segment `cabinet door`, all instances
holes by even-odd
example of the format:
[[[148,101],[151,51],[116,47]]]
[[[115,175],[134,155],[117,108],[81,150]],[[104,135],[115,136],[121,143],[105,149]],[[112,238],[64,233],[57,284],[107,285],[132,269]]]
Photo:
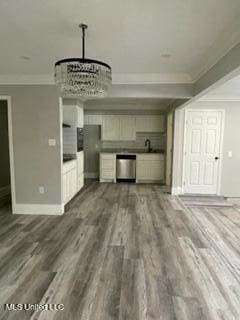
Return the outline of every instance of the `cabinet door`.
[[[115,181],[116,177],[116,155],[114,154],[101,154],[100,157],[100,181],[109,180]]]
[[[64,105],[63,106],[63,122],[70,125],[74,127],[76,126],[77,117],[76,110],[76,106]]]
[[[82,173],[79,177],[78,175],[78,183],[77,181],[78,187],[78,191],[81,190],[84,185],[84,176]]]
[[[74,169],[73,169],[69,172],[71,172],[71,198],[76,194],[77,190],[77,171],[75,167]]]
[[[137,161],[137,180],[149,180],[153,181],[155,180],[159,181],[160,180],[164,180],[164,161],[146,160],[139,160],[141,161]]]
[[[67,173],[66,173],[64,174],[63,175],[63,182],[62,180],[63,186],[63,203],[66,203],[67,201]]]
[[[77,153],[77,191],[78,191],[83,187],[84,183],[84,152],[82,151]]]
[[[71,170],[67,172],[66,175],[66,198],[68,202],[71,198],[72,191],[71,176]]]
[[[110,141],[119,140],[119,117],[117,116],[109,115],[105,115],[104,117],[103,115],[103,119],[102,136],[102,140],[106,140]]]
[[[120,140],[128,140],[126,141],[136,140],[136,123],[135,119],[137,119],[133,116],[119,116],[120,122]]]
[[[82,107],[78,107],[77,105],[77,127],[82,128],[83,128],[84,124],[84,120],[83,109]]]
[[[164,132],[165,128],[164,127],[164,116],[162,115],[157,115],[153,116],[137,116],[136,119],[136,131],[139,132]]]
[[[78,152],[77,155],[77,174],[78,176],[82,174],[83,174],[84,170],[84,152],[82,151],[80,152]]]
[[[113,170],[111,169],[107,169],[105,168],[101,170],[101,179],[104,180],[114,180],[115,178],[115,174]]]

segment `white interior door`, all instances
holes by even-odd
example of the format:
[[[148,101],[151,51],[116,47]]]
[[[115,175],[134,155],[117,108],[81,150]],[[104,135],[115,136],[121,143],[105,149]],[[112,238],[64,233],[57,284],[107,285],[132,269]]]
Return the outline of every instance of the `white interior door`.
[[[184,193],[201,194],[218,194],[218,189],[220,173],[220,157],[221,147],[222,123],[223,112],[219,110],[210,111],[208,110],[186,110],[186,117],[185,142],[185,151],[184,158],[185,156],[184,185]]]

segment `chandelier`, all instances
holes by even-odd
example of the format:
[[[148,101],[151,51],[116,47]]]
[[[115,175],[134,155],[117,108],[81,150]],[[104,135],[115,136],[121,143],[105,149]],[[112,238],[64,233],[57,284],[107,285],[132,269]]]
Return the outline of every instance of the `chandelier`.
[[[87,24],[80,24],[79,26],[82,30],[82,58],[69,58],[57,61],[55,64],[55,84],[59,87],[62,97],[66,97],[79,98],[83,100],[94,98],[99,98],[106,97],[112,81],[111,68],[109,65],[101,61],[94,60],[85,58],[85,31],[87,28]]]

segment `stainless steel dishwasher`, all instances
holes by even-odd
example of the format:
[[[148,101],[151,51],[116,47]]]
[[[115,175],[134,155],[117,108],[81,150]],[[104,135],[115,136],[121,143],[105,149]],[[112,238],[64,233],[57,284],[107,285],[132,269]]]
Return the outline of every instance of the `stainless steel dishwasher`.
[[[118,154],[117,153],[116,164],[116,176],[117,180],[130,180],[135,181],[136,177],[136,155]]]

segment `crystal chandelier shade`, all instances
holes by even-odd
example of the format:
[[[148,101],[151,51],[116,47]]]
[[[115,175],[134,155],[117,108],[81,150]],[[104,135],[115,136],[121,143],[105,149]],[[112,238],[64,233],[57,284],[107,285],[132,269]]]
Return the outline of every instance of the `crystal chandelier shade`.
[[[72,58],[60,60],[55,63],[55,82],[59,88],[61,93],[61,96],[64,97],[81,98],[83,100],[94,98],[99,98],[106,97],[112,81],[111,68],[109,65],[103,62],[95,60],[85,58],[85,30],[87,26],[81,23],[80,27],[82,30],[82,58]]]

